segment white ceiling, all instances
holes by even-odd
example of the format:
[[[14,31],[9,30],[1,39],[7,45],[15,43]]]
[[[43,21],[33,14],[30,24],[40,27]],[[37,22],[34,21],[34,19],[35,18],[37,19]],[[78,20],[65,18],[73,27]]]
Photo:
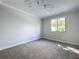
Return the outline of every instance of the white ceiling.
[[[34,1],[32,6],[33,8],[29,8],[28,6],[30,5],[28,3],[24,2],[25,0],[2,0],[2,3],[6,3],[7,4],[15,7],[30,13],[38,17],[45,17],[46,16],[56,15],[56,14],[62,13],[62,12],[70,11],[70,10],[78,10],[79,9],[79,0],[51,0],[51,7],[53,7],[53,8],[45,8],[45,9],[44,8],[41,8],[40,6],[42,5],[38,6],[35,4],[35,1],[37,1],[37,0],[31,0],[31,1]],[[45,0],[46,1],[46,4],[49,0]],[[29,1],[29,0],[28,1]],[[40,0],[41,1],[41,0]],[[53,5],[52,4],[53,4]],[[39,8],[40,7],[40,8]]]

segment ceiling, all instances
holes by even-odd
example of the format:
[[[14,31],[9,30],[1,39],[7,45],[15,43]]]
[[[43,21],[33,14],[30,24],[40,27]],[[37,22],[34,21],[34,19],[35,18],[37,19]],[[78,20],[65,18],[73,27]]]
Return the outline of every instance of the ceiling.
[[[44,3],[49,4],[50,4],[50,5],[49,9],[47,6],[47,8],[43,8],[42,9],[43,5],[41,4],[37,6],[36,3],[37,0],[27,0],[26,1],[26,2],[24,1],[26,0],[6,0],[2,0],[2,3],[5,3],[12,6],[20,9],[24,11],[34,15],[41,18],[46,16],[50,16],[54,15],[65,12],[72,10],[79,10],[79,0],[50,0],[51,2],[50,3],[48,2],[49,0],[44,0]],[[28,1],[29,1],[29,3],[32,2],[32,4],[31,8],[30,8],[28,3],[26,3]],[[40,0],[39,0],[40,2],[42,1]],[[42,7],[41,7],[41,6],[42,6]]]

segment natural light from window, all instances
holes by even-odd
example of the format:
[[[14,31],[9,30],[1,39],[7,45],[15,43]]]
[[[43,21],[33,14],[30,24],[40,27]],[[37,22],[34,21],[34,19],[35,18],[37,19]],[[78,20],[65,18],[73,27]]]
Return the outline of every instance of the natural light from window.
[[[65,32],[65,17],[61,17],[63,18],[56,18],[51,20],[51,31],[55,31],[58,32],[56,31],[61,32]]]

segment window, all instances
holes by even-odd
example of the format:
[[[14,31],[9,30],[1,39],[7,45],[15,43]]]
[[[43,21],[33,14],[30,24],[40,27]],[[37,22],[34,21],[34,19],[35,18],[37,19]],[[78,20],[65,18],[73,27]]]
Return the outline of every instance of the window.
[[[56,31],[61,32],[65,32],[65,17],[61,18],[59,18],[53,19],[51,21],[51,31]]]

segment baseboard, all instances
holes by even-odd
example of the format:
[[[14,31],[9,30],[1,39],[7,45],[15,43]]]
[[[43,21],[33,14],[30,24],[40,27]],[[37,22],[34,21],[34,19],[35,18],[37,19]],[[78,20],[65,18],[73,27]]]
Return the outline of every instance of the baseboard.
[[[54,42],[61,43],[74,46],[79,46],[78,44],[70,42],[68,42],[57,40],[53,39],[55,40],[48,38],[40,38],[43,39],[49,40]]]
[[[31,40],[25,41],[14,44],[6,47],[0,48],[0,51],[7,49],[14,47],[27,43],[28,43],[39,39],[33,39]]]

